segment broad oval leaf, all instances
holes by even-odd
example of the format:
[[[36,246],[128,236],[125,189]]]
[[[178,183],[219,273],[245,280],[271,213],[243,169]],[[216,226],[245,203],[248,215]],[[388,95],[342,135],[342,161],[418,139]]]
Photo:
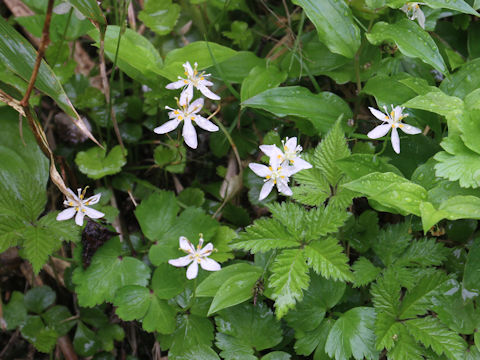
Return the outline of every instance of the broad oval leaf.
[[[243,102],[243,106],[262,109],[270,112],[280,117],[291,115],[301,117],[310,121],[319,132],[326,133],[333,125],[338,118],[343,115],[344,120],[352,117],[351,109],[345,101],[333,93],[327,92],[316,94],[311,93],[307,88],[297,86],[269,89]]]
[[[111,149],[111,150],[107,155],[105,149],[96,147],[91,148],[86,151],[82,151],[77,154],[75,161],[80,171],[93,179],[99,179],[105,176],[115,174],[121,171],[121,169],[126,163],[125,155],[121,147],[118,145]]]
[[[361,43],[360,31],[358,27],[355,23],[350,9],[344,0],[293,0],[293,3],[302,7],[305,11],[308,17],[316,27],[320,40],[325,43],[331,52],[340,54],[348,58],[353,58]]]
[[[439,51],[438,47],[428,33],[418,25],[412,21],[407,19],[402,19],[394,24],[390,24],[385,22],[377,22],[373,27],[370,33],[366,34],[367,39],[374,45],[379,45],[386,41],[394,41],[402,53],[407,56],[412,57],[419,58],[426,63],[429,64],[437,70],[443,73],[447,73],[447,69],[444,61]]]

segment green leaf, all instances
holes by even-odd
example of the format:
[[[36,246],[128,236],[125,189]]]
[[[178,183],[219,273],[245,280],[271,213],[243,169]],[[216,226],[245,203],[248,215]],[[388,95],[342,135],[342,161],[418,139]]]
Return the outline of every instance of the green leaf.
[[[440,294],[448,290],[448,285],[449,279],[443,272],[438,271],[429,276],[423,277],[415,287],[408,291],[402,301],[402,304],[399,311],[399,319],[406,319],[418,316],[424,315],[433,304],[432,297],[438,294]]]
[[[274,249],[297,246],[300,245],[291,234],[285,229],[283,225],[274,219],[259,219],[254,222],[254,224],[247,227],[244,232],[240,233],[239,239],[233,244],[233,248],[248,250],[253,253],[264,252]]]
[[[72,315],[67,307],[60,305],[56,305],[47,310],[42,316],[42,318],[45,322],[47,326],[53,328],[59,336],[66,335],[76,323],[76,321],[72,319]]]
[[[344,0],[337,1],[333,0],[316,1],[310,0],[294,0],[293,3],[303,8],[308,17],[316,27],[320,40],[327,45],[330,51],[340,54],[348,58],[353,58],[357,50],[360,46],[361,41],[359,28],[354,22],[351,10]]]
[[[379,203],[383,206],[393,209],[402,215],[413,214],[420,216],[419,204],[427,199],[427,191],[421,186],[411,182],[404,178],[393,173],[381,173],[375,172],[343,185],[348,189],[358,192]]]
[[[7,69],[18,76],[26,82],[29,81],[33,71],[37,53],[33,46],[21,35],[2,17],[0,20],[0,61]],[[68,114],[79,128],[93,140],[93,136],[80,118],[53,71],[44,60],[42,60],[35,83],[35,87],[39,90],[52,98],[62,110]]]
[[[314,359],[326,360],[330,360],[330,357],[328,357],[324,350],[326,341],[329,333],[334,322],[331,318],[328,318],[321,322],[321,324],[317,328],[312,331],[305,332],[298,328],[295,329],[295,334],[296,340],[294,348],[295,348],[295,352],[299,355],[304,355],[309,356],[315,349]]]
[[[462,0],[458,0],[454,2],[447,0],[425,0],[424,3],[430,7],[436,9],[443,9],[441,8],[453,10],[463,13],[478,16],[480,16],[480,14],[476,11],[466,2]]]
[[[291,355],[285,352],[281,351],[273,351],[275,352],[271,352],[261,358],[261,360],[287,360],[291,359]]]
[[[105,17],[96,0],[66,0],[73,6],[81,13],[86,17],[93,20],[99,24],[105,25],[106,21]]]
[[[264,66],[257,66],[252,69],[247,77],[243,80],[241,88],[241,101],[243,102],[252,97],[269,89],[275,88],[285,81],[287,77],[287,73],[281,71],[274,65],[270,64],[268,67]]]
[[[455,359],[459,359],[463,358],[463,354],[466,349],[466,342],[457,334],[450,330],[437,319],[427,315],[426,317],[408,320],[404,322],[411,335],[418,341],[422,343],[426,346],[430,346],[434,352],[440,355],[445,354],[448,358]]]
[[[259,303],[255,306],[252,304],[243,304],[221,311],[219,315],[215,319],[218,334],[223,334],[231,336],[237,339],[243,344],[252,348],[258,351],[271,348],[278,344],[282,341],[282,332],[280,322],[276,320],[271,310],[263,303]]]
[[[324,318],[326,311],[334,307],[341,299],[345,291],[346,287],[345,283],[338,281],[328,280],[318,275],[311,273],[311,280],[309,288],[304,292],[304,296],[301,302],[297,303],[295,309],[289,311],[285,318],[286,322],[297,332],[303,332],[312,331],[320,326]],[[296,337],[299,339],[302,337]]]
[[[250,72],[254,67],[259,66],[263,67],[266,63],[265,59],[257,57],[253,52],[245,51],[239,51],[233,56],[228,58],[209,70],[215,78],[221,78],[224,82],[228,81],[231,83],[242,83],[244,79],[248,76]]]
[[[146,286],[150,275],[150,269],[141,261],[135,258],[126,256],[122,256],[122,245],[117,237],[110,240],[101,247],[95,254],[89,267],[85,270],[78,267],[73,272],[72,280],[76,287],[76,292],[78,297],[78,301],[81,306],[89,307],[106,302],[111,302],[114,300],[115,292],[123,286],[132,285]]]
[[[101,349],[101,345],[99,340],[94,332],[81,322],[79,322],[77,327],[73,341],[73,345],[76,353],[81,356],[87,357],[94,354]]]
[[[238,274],[230,277],[229,280],[222,285],[217,292],[214,297],[208,312],[208,316],[218,311],[241,303],[253,297],[254,292],[253,289],[261,274],[257,272],[246,272],[248,273]]]
[[[45,326],[43,322],[39,316],[29,316],[25,324],[21,329],[21,333],[24,338],[33,344],[38,351],[45,353],[50,353],[55,346],[57,339],[58,335],[54,329]]]
[[[340,180],[343,175],[343,171],[337,166],[336,162],[350,155],[350,151],[347,145],[344,133],[338,120],[335,125],[330,130],[325,138],[315,150],[314,155],[314,166],[322,171],[327,180],[331,186],[335,186]]]
[[[382,277],[378,278],[376,283],[372,284],[371,289],[372,301],[378,313],[384,312],[391,317],[395,317],[397,315],[400,304],[401,286],[396,276],[394,268],[388,268],[384,273]]]
[[[477,59],[470,61],[463,65],[453,74],[446,78],[440,85],[440,89],[449,95],[458,97],[462,99],[467,95],[473,91],[478,88],[478,84],[480,80],[480,59]]]
[[[82,151],[76,154],[75,162],[81,172],[93,179],[99,179],[105,176],[115,174],[121,171],[121,169],[126,163],[126,154],[118,144],[117,146],[113,147],[107,155],[106,150],[98,147],[93,147],[86,151]]]
[[[173,192],[164,191],[160,191],[154,193],[142,201],[139,206],[135,210],[135,215],[145,236],[152,241],[159,240],[168,230],[172,226],[176,219],[180,208],[175,200],[175,196]]]
[[[409,108],[419,109],[428,111],[436,113],[446,117],[453,117],[457,116],[463,112],[464,108],[464,104],[462,100],[457,97],[447,95],[440,91],[435,91],[423,94],[409,100],[402,105]]]
[[[307,260],[308,266],[312,268],[317,274],[320,274],[326,278],[332,278],[333,280],[350,281],[352,280],[352,275],[349,269],[347,256],[343,252],[343,247],[340,246],[337,239],[333,237],[329,237],[326,239],[312,242],[304,247],[304,255]]]
[[[377,267],[371,263],[368,259],[364,257],[360,257],[352,266],[354,282],[354,287],[361,287],[367,285],[376,279],[381,272],[381,268]]]
[[[269,287],[273,289],[272,297],[275,301],[276,314],[278,318],[283,317],[290,309],[294,308],[296,302],[303,298],[303,290],[307,289],[309,284],[310,279],[308,275],[308,269],[303,250],[301,249],[284,250],[277,255],[271,268],[272,274],[269,279]]]
[[[320,169],[313,168],[297,172],[294,176],[295,181],[300,185],[292,188],[293,194],[293,198],[297,201],[305,205],[316,206],[323,204],[330,194],[330,186],[323,173]],[[305,160],[310,159],[305,156],[304,155]]]
[[[412,237],[409,232],[409,224],[405,222],[391,225],[380,231],[377,238],[374,241],[372,246],[375,253],[387,267],[393,264],[404,252],[409,245]]]
[[[372,330],[374,328],[375,312],[374,308],[364,307],[357,307],[348,311],[340,316],[333,326],[326,341],[325,350],[331,358],[334,356],[336,360],[348,360],[352,355],[357,360],[361,360],[365,358],[373,360],[378,358],[378,353],[375,349],[375,335]]]
[[[202,344],[194,345],[185,352],[180,355],[175,357],[174,359],[179,360],[201,359],[202,360],[220,360],[220,358],[214,350],[208,346]]]
[[[197,297],[214,297],[217,292],[222,286],[224,284],[229,282],[231,278],[238,276],[238,275],[254,273],[257,274],[257,280],[263,272],[263,269],[257,266],[254,266],[247,263],[239,263],[224,267],[219,271],[213,272],[203,281],[198,285],[195,292]]]
[[[468,106],[463,115],[464,116],[459,117],[459,121],[458,125],[460,130],[462,134],[461,137],[465,145],[471,150],[475,152],[480,154],[480,147],[476,140],[480,135],[480,128],[479,124],[480,120],[478,113],[478,109],[470,109]]]
[[[366,36],[370,43],[375,45],[379,45],[386,41],[391,41],[395,42],[399,49],[404,55],[415,58],[419,58],[423,61],[442,73],[447,73],[447,68],[437,46],[429,34],[425,31],[416,23],[408,19],[403,19],[393,24],[389,24],[385,22],[377,22]]]
[[[138,13],[138,17],[144,24],[155,32],[160,35],[166,35],[172,30],[176,23],[181,9],[180,5],[176,4],[172,4],[172,0],[149,0],[144,3],[143,10]]]
[[[446,150],[437,153],[434,158],[438,163],[435,165],[436,175],[450,180],[451,181],[459,181],[461,187],[480,187],[480,159],[477,153],[472,151],[464,145],[459,136],[448,136],[443,139],[441,146]]]
[[[238,46],[240,49],[245,50],[249,49],[252,45],[254,40],[252,29],[248,29],[248,23],[241,21],[236,20],[231,23],[231,31],[223,31],[221,34],[230,39],[231,39],[233,44]]]
[[[470,248],[468,253],[463,276],[463,287],[470,292],[476,295],[480,295],[480,238],[476,238]]]
[[[174,332],[176,324],[175,318],[176,312],[167,302],[166,300],[162,300],[156,296],[155,292],[145,287],[136,285],[121,287],[116,293],[113,303],[116,308],[116,312],[119,317],[126,321],[137,320],[141,320],[143,329],[148,332],[156,331],[163,334],[169,334]]]
[[[254,350],[245,342],[238,338],[218,332],[216,335],[215,345],[223,351],[219,352],[223,359],[228,360],[257,360],[258,358],[252,354],[254,354]]]
[[[388,163],[384,158],[370,154],[351,154],[353,155],[336,160],[335,165],[350,178],[354,180],[374,172],[384,173],[391,172],[400,176],[403,174],[396,167]]]
[[[27,318],[27,310],[24,305],[24,294],[17,291],[13,291],[10,298],[9,303],[3,306],[3,316],[4,324],[7,330],[13,330],[18,327],[24,324]]]
[[[125,333],[122,327],[117,324],[113,324],[109,323],[98,330],[97,334],[97,338],[100,340],[102,349],[106,351],[110,351],[111,352],[114,348],[114,341],[121,341],[125,338]]]
[[[121,27],[114,25],[108,25],[106,31],[104,45],[106,55],[111,61],[115,61],[115,55],[117,54],[116,65],[129,76],[134,79],[140,81],[144,80],[151,81],[157,78],[157,74],[160,74],[163,65],[162,58],[153,44],[145,37],[130,28],[126,28],[123,34]],[[98,47],[100,43],[100,34],[98,30],[93,30],[88,33],[95,41]],[[117,53],[118,37],[121,36],[120,45]]]
[[[305,213],[305,218],[303,222],[303,227],[299,231],[304,231],[304,227],[308,227],[305,233],[305,240],[316,240],[320,237],[330,234],[338,232],[339,228],[343,226],[350,214],[343,209],[340,209],[329,204],[327,207],[318,207]]]
[[[441,265],[443,261],[445,261],[449,252],[447,248],[444,247],[442,243],[437,242],[433,239],[424,238],[413,241],[403,254],[397,258],[394,265],[407,266],[415,266],[420,267],[437,266]]]
[[[186,279],[184,271],[178,268],[165,263],[158,265],[153,274],[151,286],[155,293],[158,298],[168,300],[184,291],[186,283]]]
[[[418,95],[417,92],[403,82],[412,78],[405,73],[400,73],[392,76],[387,76],[383,74],[380,74],[368,80],[363,89],[362,92],[374,96],[379,107],[382,106],[389,106],[392,104],[401,104]]]
[[[198,64],[198,70],[203,70],[217,63],[218,64],[236,55],[237,52],[229,48],[212,42],[200,41],[195,41],[181,48],[178,48],[171,51],[166,55],[164,66],[158,73],[171,81],[176,81],[178,76],[184,75],[184,69],[182,65],[188,60],[192,66],[196,61]]]
[[[296,116],[307,119],[312,123],[316,130],[325,134],[342,114],[344,119],[352,118],[352,113],[347,103],[335,94],[328,92],[324,92],[317,94],[312,94],[308,89],[298,86],[288,86],[279,88],[269,89],[243,102],[243,106],[262,109],[272,113],[277,116],[281,117],[290,116]]]
[[[394,349],[388,352],[388,359],[395,360],[423,360],[424,351],[418,343],[408,332],[404,326],[398,326],[395,331],[396,339]]]
[[[185,189],[178,194],[178,201],[183,204],[187,206],[198,207],[200,207],[204,204],[205,200],[205,195],[203,191],[199,189],[190,187]]]
[[[56,298],[56,294],[50,287],[46,286],[40,286],[32,289],[27,292],[24,299],[25,308],[30,311],[39,314],[43,312],[43,311],[54,303]]]

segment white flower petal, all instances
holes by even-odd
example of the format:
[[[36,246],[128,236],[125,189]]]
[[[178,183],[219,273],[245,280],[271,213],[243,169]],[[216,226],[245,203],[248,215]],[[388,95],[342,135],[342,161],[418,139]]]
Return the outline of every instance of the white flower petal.
[[[195,121],[198,126],[203,129],[212,132],[214,132],[219,130],[218,126],[217,126],[207,119],[199,115],[196,115],[195,117]]]
[[[174,89],[178,89],[183,87],[187,85],[189,81],[185,82],[187,80],[182,79],[168,84],[166,85],[166,89],[172,90]]]
[[[183,66],[184,68],[187,73],[187,75],[192,76],[194,75],[194,73],[193,69],[190,64],[189,61],[185,61],[187,62],[183,64]]]
[[[285,145],[286,146],[288,150],[293,151],[296,149],[297,143],[297,138],[295,137],[291,137],[293,138],[287,138],[287,142],[286,140]]]
[[[183,90],[180,96],[179,104],[183,106],[188,104],[191,100],[192,102],[193,94],[193,84],[191,83],[189,83],[187,87]]]
[[[209,243],[199,251],[199,254],[202,256],[207,256],[211,254],[214,248],[212,243]]]
[[[425,28],[425,16],[422,10],[421,11],[419,7],[418,9],[415,10],[416,14],[416,17],[419,24],[424,30]]]
[[[390,121],[389,117],[385,114],[378,110],[372,107],[369,107],[369,109],[374,116],[378,119],[382,121]]]
[[[401,124],[404,126],[399,127],[404,133],[412,135],[418,134],[422,132],[421,129],[418,128],[410,125],[408,124]]]
[[[198,273],[198,262],[194,260],[190,266],[187,269],[186,277],[190,280],[196,278]]]
[[[100,199],[102,194],[100,193],[90,197],[84,201],[84,204],[87,205],[93,205],[98,203]]]
[[[395,106],[393,109],[394,115],[394,119],[398,121],[399,120],[401,119],[402,113],[404,108],[400,106]]]
[[[213,86],[213,82],[206,80],[199,80],[198,82],[199,86]],[[205,74],[202,76],[206,77],[210,75],[211,74]]]
[[[180,236],[179,239],[179,243],[180,249],[181,249],[191,254],[195,252],[195,248],[191,242],[184,236]]]
[[[274,187],[274,183],[273,180],[269,179],[271,180],[266,181],[262,187],[259,195],[259,199],[260,201],[266,198],[273,188]]]
[[[167,121],[167,122],[160,126],[154,129],[154,132],[158,134],[164,134],[169,132],[172,131],[177,128],[181,121],[177,119],[175,119],[173,120]]]
[[[217,271],[221,270],[221,265],[217,262],[214,260],[207,258],[203,258],[200,262],[201,267],[205,270],[212,271]]]
[[[69,188],[67,190],[68,192],[71,196],[71,198],[77,201],[79,201],[79,199],[77,195]],[[81,189],[80,190],[81,192]]]
[[[92,208],[86,207],[84,207],[85,213],[87,216],[93,219],[96,219],[101,218],[105,216],[105,214],[99,211]]]
[[[279,155],[282,160],[284,157],[284,155],[281,149],[280,149],[275,145],[260,145],[259,147],[260,149],[263,153],[271,158],[276,157],[277,159]]]
[[[83,221],[84,219],[85,213],[81,211],[78,211],[75,217],[75,221],[78,226],[82,226],[83,225]]]
[[[289,188],[288,184],[288,180],[279,178],[278,180],[277,178],[277,187],[278,191],[284,195],[289,196],[293,195],[292,194],[292,190]]]
[[[182,129],[182,134],[186,144],[193,149],[196,149],[198,144],[196,131],[190,119],[186,118],[184,122],[183,131]]]
[[[188,255],[175,259],[168,260],[168,263],[176,267],[183,267],[189,264],[192,260],[190,257],[190,255]]]
[[[198,113],[202,108],[204,104],[204,100],[203,98],[199,98],[189,104],[187,112],[190,114],[191,113]]]
[[[302,170],[312,168],[312,165],[306,161],[300,158],[301,157],[296,157],[293,162],[294,163],[290,166],[292,172],[291,171],[289,175],[290,175]]]
[[[368,137],[374,139],[376,139],[384,136],[388,133],[391,128],[391,125],[389,124],[384,124],[376,127],[367,134]]]
[[[271,175],[272,171],[265,165],[256,163],[250,163],[248,166],[255,174],[261,177],[266,177],[267,175]]]
[[[203,95],[213,100],[220,100],[221,98],[217,95],[215,94],[211,91],[204,85],[199,84],[197,88],[198,88]]]
[[[76,211],[77,210],[73,207],[69,208],[68,208],[59,213],[56,218],[57,221],[61,221],[65,220],[70,219],[75,215]]]
[[[398,154],[400,153],[400,141],[397,129],[396,128],[392,128],[391,139],[392,146],[394,151]]]

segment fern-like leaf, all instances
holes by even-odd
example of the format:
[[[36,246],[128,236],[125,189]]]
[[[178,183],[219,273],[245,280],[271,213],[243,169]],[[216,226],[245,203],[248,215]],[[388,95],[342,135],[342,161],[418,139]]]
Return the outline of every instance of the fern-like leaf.
[[[376,279],[381,272],[381,268],[377,267],[371,263],[368,259],[364,257],[360,257],[352,266],[354,279],[354,287],[359,287],[367,285]]]
[[[308,267],[305,260],[302,249],[290,249],[288,250],[283,250],[276,258],[271,268],[272,274],[269,279],[269,287],[273,288],[273,292],[272,296],[275,301],[276,314],[278,318],[283,317],[290,309],[294,308],[295,304],[303,298],[303,290],[308,289],[310,279],[308,275]]]
[[[314,168],[302,171],[294,175],[294,179],[299,185],[292,188],[293,194],[293,198],[304,205],[315,206],[321,205],[331,194],[331,190],[327,180],[320,169]]]
[[[314,240],[326,235],[337,232],[338,230],[345,222],[350,215],[351,214],[342,209],[338,209],[329,205],[326,207],[319,207],[308,212],[307,218],[305,223],[305,227],[307,231],[306,236],[306,240]]]
[[[451,360],[462,359],[465,351],[467,347],[465,341],[456,333],[450,330],[436,318],[429,316],[426,317],[420,318],[405,321],[405,324],[410,334],[418,341],[427,346],[431,347],[433,351],[439,355],[445,354]]]
[[[394,334],[395,338],[395,346],[392,350],[388,352],[387,356],[389,360],[423,360],[424,350],[415,340],[408,332],[403,325],[398,328],[398,332]]]
[[[327,239],[319,241],[315,241],[304,247],[305,256],[308,262],[308,266],[312,267],[315,272],[327,278],[331,278],[335,280],[350,281],[353,279],[348,264],[348,259],[343,252],[343,248],[339,245],[337,240],[332,237],[327,238]]]
[[[246,228],[246,231],[241,233],[238,240],[232,246],[237,249],[249,250],[253,253],[262,252],[266,252],[272,249],[276,249],[296,246],[300,245],[295,240],[291,234],[289,234],[283,225],[274,219],[259,219],[252,225]]]
[[[425,238],[411,243],[411,244],[406,250],[395,262],[396,265],[412,266],[423,267],[440,265],[446,258],[449,252],[450,251],[441,244],[432,239]]]

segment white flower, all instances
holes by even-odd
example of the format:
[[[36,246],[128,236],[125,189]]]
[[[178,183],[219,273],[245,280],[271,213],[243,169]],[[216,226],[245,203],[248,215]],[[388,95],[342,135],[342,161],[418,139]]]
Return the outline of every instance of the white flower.
[[[204,102],[203,98],[199,98],[190,104],[181,105],[179,104],[180,109],[174,109],[167,106],[164,108],[171,110],[168,114],[171,120],[154,129],[154,132],[158,134],[164,134],[176,129],[181,122],[184,121],[182,135],[187,145],[195,150],[198,144],[196,131],[192,123],[192,121],[196,123],[202,129],[212,132],[219,131],[218,127],[207,119],[197,114],[202,109]]]
[[[221,98],[206,87],[214,85],[213,83],[204,79],[211,74],[204,74],[204,72],[199,73],[197,70],[198,63],[194,63],[194,68],[193,70],[188,60],[183,66],[185,70],[186,79],[179,76],[179,80],[169,84],[165,87],[168,89],[178,89],[183,88],[180,98],[180,104],[185,105],[193,99],[193,87],[197,88],[203,95],[213,100],[218,100]]]
[[[83,20],[87,18],[83,15],[83,14],[69,3],[67,2],[63,3],[62,3],[56,6],[53,10],[54,13],[59,15],[68,13],[72,7],[73,7],[75,16],[80,20]]]
[[[70,196],[64,201],[64,205],[68,207],[68,208],[59,213],[56,220],[60,221],[70,219],[75,215],[75,221],[77,225],[82,226],[85,215],[93,219],[97,219],[103,217],[105,214],[101,212],[94,209],[88,207],[89,205],[93,205],[99,202],[101,194],[97,194],[84,200],[85,193],[88,187],[88,185],[82,192],[81,188],[77,189],[78,193],[78,197],[71,189],[67,189],[70,194]]]
[[[370,107],[369,108],[372,114],[378,119],[384,122],[383,124],[376,127],[367,134],[368,138],[376,139],[385,136],[392,128],[391,140],[392,146],[394,150],[397,154],[400,153],[400,141],[398,133],[396,128],[399,128],[405,133],[413,135],[421,133],[421,129],[412,126],[401,122],[403,118],[407,117],[409,115],[402,113],[404,108],[399,106],[394,107],[391,104],[392,110],[389,115],[386,105],[384,107],[385,113]]]
[[[312,168],[311,164],[301,158],[299,154],[302,150],[301,146],[297,144],[297,137],[290,138],[290,140],[287,136],[286,141],[282,140],[283,151],[275,145],[261,145],[260,148],[264,153],[272,159],[276,158],[281,166],[288,166],[291,173],[292,174],[304,169]]]
[[[265,178],[264,183],[260,191],[259,200],[262,200],[266,198],[273,188],[275,184],[279,192],[287,196],[292,196],[292,190],[288,187],[289,178],[293,173],[289,167],[282,167],[279,162],[277,158],[273,158],[270,163],[270,167],[265,165],[256,163],[250,163],[249,166],[252,171],[257,175]]]
[[[196,249],[194,246],[186,237],[180,235],[179,241],[180,249],[187,253],[188,255],[175,259],[168,260],[168,264],[178,267],[183,267],[189,265],[186,275],[187,279],[195,279],[198,273],[198,263],[204,270],[213,271],[217,271],[221,269],[221,265],[214,260],[208,258],[214,249],[212,243],[208,243],[202,250],[204,240],[202,234],[200,234],[199,242]]]
[[[412,2],[407,2],[402,8],[401,6],[401,10],[407,14],[407,17],[411,20],[415,20],[416,18],[420,26],[424,29],[425,29],[425,16],[423,12],[420,8],[419,4],[423,4],[424,3]]]

